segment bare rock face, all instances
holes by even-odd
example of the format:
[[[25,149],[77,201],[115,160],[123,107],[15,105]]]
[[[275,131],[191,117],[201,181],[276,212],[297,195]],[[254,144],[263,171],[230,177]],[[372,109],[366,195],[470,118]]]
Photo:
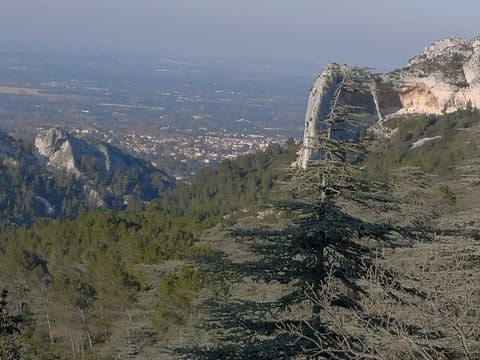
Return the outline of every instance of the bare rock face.
[[[0,214],[0,225],[9,224],[23,225],[30,224],[40,217],[53,218],[59,216],[72,217],[82,210],[98,208],[121,209],[131,203],[148,201],[161,196],[162,192],[175,186],[175,179],[145,160],[139,159],[107,143],[94,139],[76,137],[61,129],[55,128],[40,132],[35,140],[35,148],[28,142],[10,137],[7,133],[0,131]]]
[[[365,70],[347,65],[332,64],[327,66],[314,82],[309,96],[305,118],[305,126],[303,147],[298,162],[299,166],[306,167],[309,160],[315,159],[314,142],[318,134],[325,129],[327,123],[338,124],[337,119],[353,119],[349,114],[357,113],[354,122],[344,122],[341,128],[332,129],[331,138],[354,137],[356,129],[369,127],[377,133],[386,134],[381,122],[391,117],[408,114],[436,114],[447,113],[467,108],[480,108],[480,36],[469,40],[454,38],[446,39],[433,42],[421,53],[410,59],[406,67],[382,74],[372,74]]]
[[[428,46],[423,52],[409,60],[406,68],[382,75],[385,80],[389,80],[399,89],[399,93],[403,106],[400,111],[406,113],[412,112],[423,113],[446,113],[470,106],[476,108],[480,107],[480,37],[469,40],[464,40],[456,38],[446,39],[437,41]]]
[[[361,110],[365,117],[371,121],[375,121],[381,117],[378,107],[378,100],[376,94],[376,85],[373,76],[363,70],[346,65],[330,64],[315,81],[310,92],[305,119],[304,140],[298,164],[305,167],[308,160],[318,158],[319,154],[314,151],[317,134],[326,129],[328,120],[332,120],[342,117],[342,112],[350,110]],[[332,138],[342,138],[354,136],[355,129],[343,123],[341,127],[336,127],[333,123],[330,130]]]
[[[64,170],[79,177],[84,175],[87,168],[94,167],[96,171],[101,173],[102,177],[109,176],[114,172],[118,170],[123,171],[136,167],[146,167],[145,163],[134,157],[109,144],[93,139],[84,139],[74,136],[59,128],[52,128],[39,133],[35,140],[35,145],[39,154],[46,158],[48,166],[60,170]]]
[[[174,185],[174,180],[161,170],[156,168],[146,162],[136,158],[109,144],[93,139],[85,139],[74,136],[59,128],[52,128],[39,133],[35,140],[35,146],[39,155],[46,163],[48,169],[54,172],[62,172],[74,176],[79,183],[83,184],[83,192],[93,205],[97,207],[109,207],[107,199],[123,197],[126,204],[137,197],[142,200],[153,198],[158,190],[170,188]],[[137,194],[132,194],[133,188],[138,189]],[[100,186],[106,189],[99,190]]]
[[[46,158],[49,166],[59,169],[64,169],[78,176],[81,174],[76,165],[76,159],[72,145],[72,137],[66,132],[57,128],[52,128],[38,134],[35,139],[35,145],[39,154]]]

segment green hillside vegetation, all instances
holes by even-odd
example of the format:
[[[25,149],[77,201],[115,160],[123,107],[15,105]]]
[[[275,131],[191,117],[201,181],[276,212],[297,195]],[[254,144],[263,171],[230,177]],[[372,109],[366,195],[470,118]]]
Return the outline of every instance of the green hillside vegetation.
[[[56,183],[54,179],[43,172],[33,158],[29,144],[17,140],[16,145],[16,153],[14,157],[15,165],[11,165],[2,161],[0,164],[0,199],[2,218],[0,224],[11,223],[29,223],[33,221],[38,214],[47,214],[49,210],[45,208],[45,204],[37,198],[37,194],[41,194],[47,199],[53,203],[63,203],[60,194],[66,191],[66,187]]]
[[[59,216],[73,218],[81,211],[99,208],[98,199],[103,199],[103,207],[118,210],[125,208],[125,197],[131,202],[140,202],[160,197],[161,193],[173,186],[173,181],[162,171],[154,168],[146,162],[131,158],[133,165],[129,170],[123,170],[117,169],[111,173],[101,166],[99,159],[94,156],[83,155],[77,165],[83,175],[81,179],[64,170],[58,170],[48,169],[42,161],[38,159],[33,148],[33,143],[13,139],[4,134],[7,139],[0,146],[0,153],[7,147],[6,154],[0,154],[0,225],[9,224],[23,225],[32,223],[38,218],[54,218]]]
[[[477,139],[480,117],[477,111],[463,111],[453,114],[390,120],[390,126],[399,130],[389,140],[371,139],[360,144],[318,139],[325,158],[316,162],[307,170],[291,168],[299,147],[271,145],[263,151],[223,162],[216,167],[202,169],[190,181],[164,193],[161,198],[120,211],[104,210],[82,212],[74,219],[39,220],[29,227],[4,227],[0,235],[0,287],[8,290],[1,303],[10,332],[0,346],[0,351],[10,351],[14,359],[225,359],[477,359],[480,355],[480,304],[478,272],[480,261],[478,248],[480,208]],[[413,149],[412,144],[424,138],[434,138]]]
[[[394,139],[367,144],[377,149],[366,160],[367,166],[383,165],[389,183],[372,181],[376,174],[363,163],[357,167],[336,156],[334,151],[350,145],[333,141],[320,151],[326,156],[306,170],[292,171],[282,187],[276,188],[274,208],[282,220],[273,224],[257,218],[243,219],[228,232],[218,234],[216,245],[217,257],[204,265],[209,273],[217,273],[220,281],[228,281],[227,290],[214,295],[200,307],[207,319],[195,329],[210,335],[193,337],[178,348],[184,359],[278,359],[475,359],[480,356],[479,299],[468,294],[478,294],[480,283],[476,274],[480,266],[478,243],[479,194],[478,177],[479,173],[477,143],[478,113],[466,111],[434,118],[407,119],[394,125],[400,129]],[[449,161],[447,169],[429,163],[429,158],[441,158],[440,149],[461,149]],[[410,148],[419,138],[442,136],[441,147],[423,147],[423,153]]]
[[[294,146],[284,149],[277,145],[271,145],[266,150],[234,160],[225,160],[218,167],[203,170],[194,177],[191,182],[166,193],[164,197],[149,204],[134,206],[122,212],[102,210],[81,213],[73,220],[60,219],[38,221],[28,228],[4,228],[0,240],[0,275],[2,286],[10,290],[10,306],[25,318],[24,342],[35,349],[37,356],[52,351],[61,358],[70,358],[84,353],[96,359],[102,351],[102,344],[107,344],[119,321],[126,321],[142,300],[143,294],[153,292],[157,300],[142,310],[145,326],[155,333],[162,334],[173,324],[184,324],[184,313],[197,291],[207,283],[205,276],[192,266],[194,257],[209,255],[208,247],[198,245],[196,240],[202,229],[210,227],[234,212],[243,213],[244,207],[261,204],[265,200],[275,178],[275,168],[293,162],[297,148]],[[157,276],[150,277],[149,269],[154,269]],[[175,264],[186,263],[185,267],[176,268]]]
[[[477,138],[480,124],[480,111],[465,110],[454,113],[440,116],[432,115],[413,116],[406,119],[392,119],[388,125],[396,130],[392,138],[384,140],[371,151],[365,164],[368,176],[375,179],[387,180],[391,178],[392,170],[407,166],[414,166],[426,172],[444,176],[454,174],[450,171],[453,165],[461,163],[463,160],[478,156],[479,151]],[[422,145],[412,148],[413,144],[422,138],[433,138]]]

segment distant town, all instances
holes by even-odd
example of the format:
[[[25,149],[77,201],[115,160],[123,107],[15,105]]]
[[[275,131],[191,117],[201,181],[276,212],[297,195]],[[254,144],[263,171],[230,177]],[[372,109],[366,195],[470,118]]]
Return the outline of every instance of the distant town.
[[[257,69],[227,66],[193,65],[184,66],[174,63],[137,66],[133,67],[114,61],[110,63],[104,59],[84,61],[73,58],[57,66],[54,58],[41,63],[11,54],[4,54],[0,59],[0,128],[16,138],[32,139],[39,130],[51,127],[60,127],[83,136],[93,136],[111,143],[151,162],[180,178],[190,175],[202,166],[262,149],[270,143],[283,143],[289,138],[299,138],[303,130],[303,121],[306,98],[305,90],[311,82],[311,77],[268,72],[262,69]]]
[[[184,164],[183,168],[187,168],[192,172],[204,165],[217,163],[224,159],[230,159],[262,149],[272,143],[284,144],[287,139],[283,137],[269,137],[260,135],[209,133],[190,135],[186,134],[176,135],[167,133],[163,134],[148,135],[135,133],[131,133],[120,136],[111,130],[104,133],[97,130],[77,129],[72,130],[73,134],[81,136],[92,136],[124,149],[138,157],[148,159],[157,167],[165,167],[165,159],[170,159],[173,163]],[[190,174],[175,173],[178,179]]]
[[[259,149],[262,149],[272,142],[283,142],[285,139],[271,138],[255,135],[221,136],[216,134],[191,136],[179,136],[175,137],[169,136],[153,136],[132,134],[125,137],[121,143],[126,148],[135,153],[142,154],[164,155],[169,156],[176,160],[182,161],[195,159],[204,163],[208,163],[226,158],[233,158],[239,155],[253,152]]]

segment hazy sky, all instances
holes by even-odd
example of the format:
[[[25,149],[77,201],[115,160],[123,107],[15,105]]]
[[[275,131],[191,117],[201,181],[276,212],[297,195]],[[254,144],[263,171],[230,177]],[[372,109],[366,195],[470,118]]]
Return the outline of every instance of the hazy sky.
[[[469,38],[480,34],[480,0],[327,0],[73,0],[0,0],[0,41],[22,40],[44,43],[70,44],[81,49],[92,47],[114,49],[188,58],[194,57],[287,62],[309,62],[324,64],[333,61],[355,65],[370,66],[383,70],[404,65],[408,58],[420,51],[433,40],[453,36]]]

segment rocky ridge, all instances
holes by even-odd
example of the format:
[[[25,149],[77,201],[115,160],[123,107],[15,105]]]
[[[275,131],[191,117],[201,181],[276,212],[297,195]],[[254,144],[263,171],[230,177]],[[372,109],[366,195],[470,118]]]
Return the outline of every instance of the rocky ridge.
[[[410,59],[406,67],[385,73],[374,74],[364,69],[347,65],[331,64],[316,78],[309,95],[305,118],[304,145],[297,164],[305,168],[309,160],[315,159],[314,144],[317,134],[327,127],[326,122],[337,123],[337,129],[332,129],[332,138],[345,137],[345,128],[351,137],[352,127],[357,129],[369,127],[373,131],[380,134],[388,135],[390,131],[382,125],[385,121],[392,117],[410,114],[437,114],[448,113],[467,108],[480,108],[480,36],[469,40],[454,38],[439,40],[427,46],[423,52]],[[336,117],[350,119],[354,124],[349,125],[345,122],[339,126]],[[357,114],[353,121],[351,116],[345,114]]]
[[[122,196],[125,203],[131,202],[135,197],[131,193],[128,181],[117,189],[113,189],[111,185],[120,174],[135,173],[137,178],[130,180],[143,189],[135,196],[140,200],[146,200],[155,197],[155,192],[150,183],[153,177],[162,190],[173,186],[174,182],[166,173],[139,159],[107,143],[90,138],[82,138],[76,137],[59,128],[52,128],[41,132],[35,137],[35,146],[41,158],[45,161],[49,169],[55,171],[63,171],[74,176],[80,181],[84,183],[84,191],[92,203],[99,207],[109,207],[107,198],[112,196]],[[99,181],[107,185],[103,195],[96,190]]]
[[[174,186],[175,180],[164,172],[145,161],[137,158],[107,143],[95,139],[77,137],[59,128],[53,128],[39,132],[33,144],[14,139],[4,132],[0,132],[0,212],[3,216],[4,222],[18,224],[30,223],[39,217],[73,216],[81,209],[103,208],[120,209],[133,202],[147,201],[160,196],[161,192]]]
[[[41,132],[35,137],[35,146],[39,154],[46,160],[49,167],[59,170],[63,169],[79,177],[85,176],[82,170],[84,166],[85,158],[94,158],[89,162],[95,162],[96,169],[101,172],[102,177],[110,176],[116,171],[124,171],[136,167],[142,167],[154,170],[152,166],[113,146],[107,143],[90,138],[79,138],[59,128],[52,128]],[[172,180],[164,173],[162,175],[167,183]]]

